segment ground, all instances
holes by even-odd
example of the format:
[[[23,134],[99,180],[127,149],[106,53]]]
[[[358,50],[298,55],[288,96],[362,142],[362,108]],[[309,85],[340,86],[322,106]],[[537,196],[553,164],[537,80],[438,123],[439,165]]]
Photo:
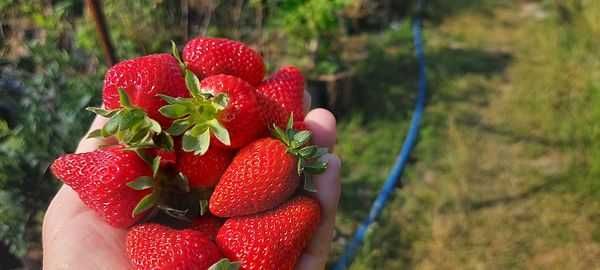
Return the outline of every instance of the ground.
[[[556,5],[547,1],[487,1],[479,6],[458,5],[444,17],[428,21],[425,26],[430,92],[423,129],[402,189],[398,189],[383,216],[373,228],[352,269],[600,269],[600,194],[594,167],[598,156],[598,126],[594,120],[600,115],[591,107],[598,102],[598,52],[589,45],[600,31],[600,5],[590,2],[585,10],[571,9],[565,1],[566,11],[578,15],[574,20],[556,12]],[[344,161],[342,206],[337,225],[336,255],[368,210],[368,206],[381,186],[400,148],[411,114],[416,88],[416,67],[408,24],[397,24],[384,32],[355,38],[366,43],[368,57],[357,64],[358,76],[354,92],[358,92],[352,114],[340,115],[338,152]]]

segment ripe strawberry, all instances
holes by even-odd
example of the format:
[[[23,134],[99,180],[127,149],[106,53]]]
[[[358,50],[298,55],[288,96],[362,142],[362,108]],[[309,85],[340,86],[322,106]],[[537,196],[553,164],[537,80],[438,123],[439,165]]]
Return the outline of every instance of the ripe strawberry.
[[[172,121],[160,114],[159,109],[167,103],[158,95],[167,95],[177,97],[184,97],[189,96],[179,64],[176,58],[167,54],[154,54],[123,61],[112,67],[107,71],[104,82],[103,95],[104,108],[87,108],[91,111],[102,116],[110,118],[103,128],[95,131],[89,136],[94,137],[104,137],[115,136],[119,142],[131,148],[145,148],[157,146],[167,149],[172,149],[173,143],[172,138],[162,131],[162,128],[170,126]]]
[[[225,256],[234,261],[240,261],[242,269],[249,270],[293,270],[298,259],[315,232],[320,221],[320,207],[317,201],[309,197],[301,196],[293,199],[272,210],[254,215],[238,217],[228,219],[218,232],[217,239],[217,244]]]
[[[188,229],[184,230],[177,230],[158,224],[147,223],[136,226],[129,230],[126,237],[126,251],[129,259],[134,269],[139,270],[145,270],[149,269],[158,270],[206,270],[222,258],[222,256],[216,245],[206,237],[203,233],[193,230]]]
[[[265,128],[259,114],[259,108],[254,88],[242,79],[228,75],[216,75],[208,77],[200,82],[191,72],[186,72],[186,81],[192,95],[192,98],[175,98],[164,96],[162,97],[170,103],[160,109],[162,114],[171,118],[177,118],[167,132],[174,136],[182,135],[182,147],[184,151],[193,152],[202,156],[209,148],[211,141],[221,147],[237,149],[256,139]],[[212,134],[214,138],[210,139]]]
[[[84,204],[95,211],[111,225],[122,228],[130,226],[144,215],[132,216],[132,212],[138,203],[150,193],[150,189],[136,190],[126,185],[141,177],[154,175],[151,169],[134,151],[126,151],[120,146],[112,146],[99,149],[93,152],[77,154],[67,154],[60,157],[50,166],[54,175],[77,192]]]
[[[261,82],[264,76],[265,68],[262,58],[259,54],[249,47],[241,42],[220,38],[198,37],[188,42],[183,49],[183,59],[188,68],[201,78],[221,74],[226,74],[238,77],[255,86]]]
[[[213,241],[214,241],[219,230],[223,224],[224,220],[220,218],[207,214],[203,216],[201,216],[194,220],[190,229],[198,231],[204,234],[208,238]]]
[[[275,126],[275,134],[277,138],[262,138],[241,149],[235,157],[219,181],[209,201],[209,211],[215,215],[222,217],[229,217],[252,214],[271,209],[282,203],[292,195],[299,185],[301,173],[315,174],[323,172],[327,164],[317,160],[327,150],[312,146],[305,146],[310,140],[312,134],[308,131],[295,132],[292,128],[293,121],[290,119],[287,130],[283,131]]]
[[[124,89],[130,99],[131,104],[142,109],[151,118],[156,120],[165,128],[169,127],[171,120],[163,116],[159,113],[158,109],[167,103],[157,95],[160,94],[176,97],[185,97],[189,96],[180,67],[176,59],[172,56],[163,52],[162,54],[155,54],[139,57],[123,61],[110,68],[107,72],[104,80],[103,95],[104,106],[108,109],[116,109],[121,107],[118,90],[120,88]]]
[[[187,177],[190,187],[195,188],[211,188],[215,186],[231,161],[233,157],[233,152],[227,149],[215,147],[210,147],[204,155],[200,156],[193,153],[179,150],[177,152],[177,170]]]
[[[259,103],[261,107],[262,116],[268,128],[274,124],[283,128],[291,114],[297,119],[304,119],[304,110],[303,106],[304,98],[304,78],[299,69],[292,66],[287,66],[274,73],[270,78],[259,85],[256,90]]]

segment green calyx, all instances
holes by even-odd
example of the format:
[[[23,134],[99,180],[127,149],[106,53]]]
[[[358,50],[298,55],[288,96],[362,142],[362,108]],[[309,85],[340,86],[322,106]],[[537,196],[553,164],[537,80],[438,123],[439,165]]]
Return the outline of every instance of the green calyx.
[[[203,155],[209,150],[211,134],[222,143],[226,145],[231,145],[229,133],[225,127],[217,120],[219,113],[224,110],[228,103],[228,96],[224,94],[213,95],[200,89],[200,82],[197,76],[187,68],[180,58],[174,43],[173,44],[173,54],[180,64],[184,73],[186,86],[192,96],[190,98],[172,97],[164,95],[160,95],[168,104],[160,108],[159,112],[166,117],[175,119],[166,132],[173,136],[178,136],[183,135],[182,140],[182,147],[184,151],[193,152],[197,155]]]
[[[172,217],[182,220],[188,220],[186,216],[189,211],[186,209],[182,210],[170,207],[165,200],[166,199],[165,195],[171,191],[177,190],[185,192],[190,192],[189,182],[183,174],[179,173],[176,175],[170,174],[168,171],[160,170],[161,156],[157,156],[148,162],[152,170],[152,176],[142,176],[126,184],[129,187],[137,191],[152,189],[152,192],[146,195],[137,203],[132,212],[132,218],[151,209],[159,210]]]
[[[208,270],[236,270],[240,269],[241,265],[239,262],[233,262],[226,258],[223,258],[208,268]]]
[[[160,164],[161,156],[156,156],[151,162],[152,176],[142,176],[126,184],[129,187],[135,190],[141,191],[144,190],[152,189],[152,192],[144,196],[138,203],[134,208],[132,212],[132,217],[135,217],[144,212],[156,206],[159,197],[160,190],[157,186]]]
[[[141,109],[132,105],[129,98],[124,90],[120,88],[118,90],[121,106],[120,108],[109,110],[96,107],[88,107],[87,110],[95,113],[101,116],[109,118],[108,122],[100,129],[92,131],[87,138],[102,137],[106,137],[115,136],[119,142],[125,145],[131,150],[155,147],[163,148],[169,150],[173,150],[173,141],[171,137],[163,131],[159,123],[155,120],[151,118]]]
[[[287,152],[297,157],[297,171],[298,175],[304,174],[305,184],[305,190],[314,191],[314,186],[309,176],[323,173],[327,168],[327,162],[318,159],[329,151],[325,148],[318,147],[310,144],[312,136],[311,132],[306,130],[300,131],[293,130],[293,115],[291,115],[289,119],[285,131],[273,124],[273,136],[283,142],[287,147]]]

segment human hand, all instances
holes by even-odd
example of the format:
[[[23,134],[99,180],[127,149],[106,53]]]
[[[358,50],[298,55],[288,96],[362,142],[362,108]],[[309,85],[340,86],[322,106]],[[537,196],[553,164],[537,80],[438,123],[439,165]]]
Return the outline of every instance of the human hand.
[[[86,207],[81,201],[76,193],[70,187],[63,185],[50,204],[44,219],[43,230],[44,269],[48,270],[61,269],[106,269],[117,270],[130,268],[125,249],[125,240],[126,230],[113,227],[104,222],[94,211]],[[320,202],[322,210],[321,223],[311,242],[298,262],[297,270],[305,270],[324,269],[328,257],[335,221],[335,217],[340,194],[340,184],[339,179],[340,161],[334,154],[328,154],[323,157],[329,164],[327,171],[320,175],[314,177],[317,189],[315,196]],[[329,111],[322,109],[316,109],[308,113],[305,119],[305,123],[313,133],[313,142],[323,147],[333,148],[336,138],[335,119]],[[113,144],[114,141],[99,139],[83,139],[75,152],[79,153],[93,151],[102,145]],[[98,117],[92,123],[90,130],[101,128],[106,123],[106,118]]]

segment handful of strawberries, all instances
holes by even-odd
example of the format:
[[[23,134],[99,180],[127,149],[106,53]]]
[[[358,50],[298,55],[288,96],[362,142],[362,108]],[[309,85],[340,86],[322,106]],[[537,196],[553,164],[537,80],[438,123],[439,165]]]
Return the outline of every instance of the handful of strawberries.
[[[304,78],[296,67],[284,67],[263,81],[265,70],[261,56],[243,43],[225,39],[200,37],[187,42],[181,57],[174,43],[172,54],[154,54],[123,61],[107,70],[103,90],[103,108],[88,109],[109,119],[103,127],[90,133],[90,137],[115,137],[119,143],[86,153],[62,155],[50,166],[54,175],[77,192],[83,203],[115,228],[127,228],[126,246],[127,256],[134,269],[292,269],[320,223],[320,207],[317,201],[303,194],[302,187],[311,190],[310,176],[325,171],[327,164],[318,159],[328,150],[311,145],[311,132],[306,129],[303,122],[292,119],[303,119]]]

